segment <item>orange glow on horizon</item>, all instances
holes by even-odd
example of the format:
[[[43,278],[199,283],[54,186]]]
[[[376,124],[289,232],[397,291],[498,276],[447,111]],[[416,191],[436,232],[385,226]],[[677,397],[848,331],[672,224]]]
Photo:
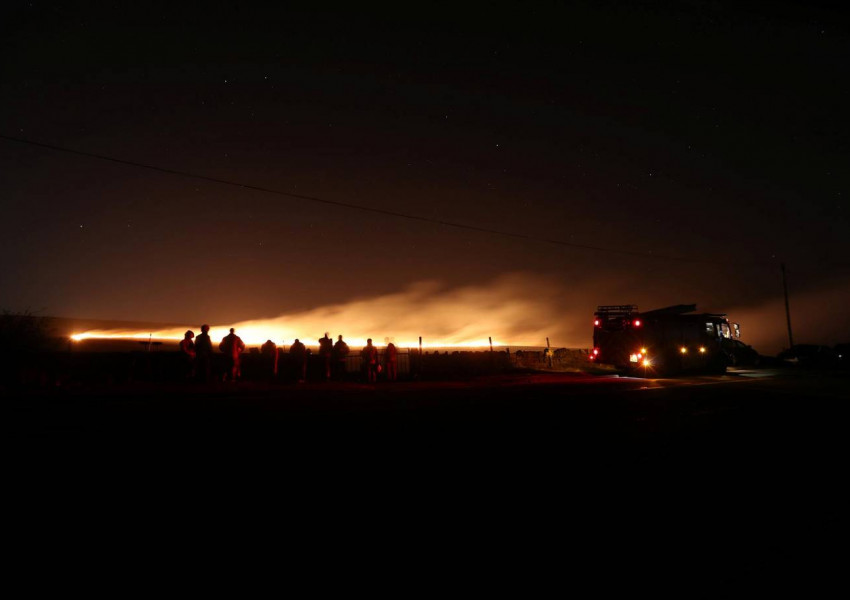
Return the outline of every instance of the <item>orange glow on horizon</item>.
[[[575,317],[575,327],[570,327],[563,308],[564,291],[547,280],[523,274],[508,274],[488,283],[449,288],[437,282],[419,282],[390,293],[319,306],[298,312],[260,319],[210,324],[210,335],[215,345],[233,328],[247,345],[258,346],[270,339],[279,346],[290,346],[296,338],[306,345],[314,348],[326,330],[334,343],[340,333],[352,349],[365,346],[367,338],[382,348],[389,340],[399,347],[419,348],[419,335],[423,338],[422,348],[487,348],[491,344],[501,347],[544,347],[548,337],[555,347],[587,347],[586,337],[591,333],[585,326],[577,326],[583,319]],[[198,336],[202,320],[191,325],[159,330],[139,329],[95,329],[75,331],[71,339],[78,341],[97,339],[174,341],[175,345],[189,329]]]
[[[169,341],[178,342],[183,339],[186,330],[191,329],[197,338],[201,328],[189,328],[187,329],[174,329],[149,332],[126,330],[93,330],[71,334],[70,338],[76,342],[88,340]],[[285,338],[268,335],[269,331],[258,328],[248,327],[240,329],[235,327],[235,333],[249,346],[260,346],[270,339],[278,345],[291,345],[295,338],[308,346],[318,346],[318,337],[298,336]],[[455,340],[447,341],[439,340],[427,342],[423,338],[422,347],[426,349],[455,347],[460,348],[490,348],[490,339],[476,340]],[[211,327],[209,333],[214,345],[228,334],[230,327],[217,327]],[[419,348],[418,337],[412,340],[388,338],[396,346],[406,348]],[[368,338],[362,336],[344,337],[344,341],[351,346],[365,346]],[[536,344],[526,343],[504,343],[495,339],[491,342],[494,347],[519,346],[542,346],[540,342]],[[371,337],[375,346],[382,347],[387,344],[384,338]],[[330,335],[331,339],[336,343],[337,335]]]

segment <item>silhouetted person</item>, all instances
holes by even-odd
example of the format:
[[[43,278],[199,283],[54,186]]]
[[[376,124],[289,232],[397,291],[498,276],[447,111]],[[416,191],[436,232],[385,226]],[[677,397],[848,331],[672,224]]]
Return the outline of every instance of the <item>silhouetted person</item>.
[[[346,371],[346,359],[350,351],[348,345],[343,340],[343,336],[339,334],[338,341],[334,344],[332,353],[333,359],[334,373],[334,377],[339,380],[344,379]]]
[[[378,353],[377,348],[372,345],[372,339],[369,338],[366,345],[361,352],[363,362],[367,375],[367,379],[369,383],[375,383],[377,379],[378,365]]]
[[[385,352],[386,376],[388,381],[396,381],[397,377],[398,351],[394,344],[391,341],[387,346]]]
[[[301,343],[299,339],[295,339],[289,351],[290,355],[295,363],[298,381],[303,383],[306,379],[307,353],[304,343]]]
[[[209,333],[209,325],[205,324],[201,328],[202,333],[197,336],[194,344],[196,356],[195,363],[195,369],[201,379],[206,382],[210,379],[213,348]]]
[[[245,349],[245,345],[241,338],[235,334],[235,331],[232,327],[229,334],[223,338],[218,348],[225,354],[227,366],[231,381],[235,381],[241,377],[241,366],[240,355]]]
[[[319,346],[319,353],[323,363],[325,376],[325,380],[329,380],[331,373],[331,365],[333,350],[333,343],[326,331],[324,337],[318,340]]]
[[[263,358],[266,374],[273,378],[277,376],[278,370],[278,350],[276,344],[271,340],[267,340],[261,347],[261,354]]]
[[[184,364],[184,376],[190,379],[195,377],[195,364],[196,354],[195,343],[193,342],[194,332],[189,329],[184,335],[184,339],[180,341],[179,345]]]

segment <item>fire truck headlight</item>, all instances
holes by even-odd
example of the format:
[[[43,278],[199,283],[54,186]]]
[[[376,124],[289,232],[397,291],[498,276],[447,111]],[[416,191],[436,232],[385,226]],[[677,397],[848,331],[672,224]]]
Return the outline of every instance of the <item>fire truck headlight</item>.
[[[683,347],[680,348],[680,352],[683,354],[686,354],[688,350],[687,349],[687,348],[683,346]]]
[[[651,361],[647,358],[645,358],[642,362],[642,366],[644,367],[648,367],[652,365]]]
[[[699,350],[700,353],[704,353],[706,352],[706,348],[704,347],[700,347]]]

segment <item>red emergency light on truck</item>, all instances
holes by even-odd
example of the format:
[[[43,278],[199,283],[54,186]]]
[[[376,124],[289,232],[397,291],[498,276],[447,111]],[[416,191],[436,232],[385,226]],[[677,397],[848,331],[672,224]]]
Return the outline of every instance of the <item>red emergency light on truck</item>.
[[[590,355],[590,360],[642,375],[670,374],[682,371],[724,373],[730,360],[723,346],[723,340],[740,338],[740,329],[737,323],[730,323],[724,314],[696,313],[696,304],[672,306],[641,313],[636,305],[599,306],[594,314],[593,345]]]

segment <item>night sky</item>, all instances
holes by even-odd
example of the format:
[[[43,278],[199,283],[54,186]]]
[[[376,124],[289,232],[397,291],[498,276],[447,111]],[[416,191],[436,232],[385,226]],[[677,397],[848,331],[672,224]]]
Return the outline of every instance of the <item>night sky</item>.
[[[739,2],[658,3],[488,4],[399,4],[379,9],[353,3],[344,9],[266,8],[207,3],[203,9],[181,9],[169,4],[70,7],[69,3],[5,2],[0,17],[0,135],[284,192],[425,218],[410,219],[184,177],[0,139],[0,202],[4,228],[0,258],[0,308],[58,316],[196,323],[224,323],[269,317],[398,293],[424,281],[436,282],[423,299],[462,289],[505,293],[505,281],[559,305],[544,318],[563,313],[565,344],[575,330],[590,338],[589,320],[597,303],[639,303],[643,309],[690,302],[740,318],[745,335],[775,352],[785,340],[780,261],[787,262],[796,341],[828,344],[850,340],[849,130],[850,36],[846,19],[830,2],[766,3],[762,8],[742,8]],[[435,224],[429,219],[514,234],[518,237]]]

